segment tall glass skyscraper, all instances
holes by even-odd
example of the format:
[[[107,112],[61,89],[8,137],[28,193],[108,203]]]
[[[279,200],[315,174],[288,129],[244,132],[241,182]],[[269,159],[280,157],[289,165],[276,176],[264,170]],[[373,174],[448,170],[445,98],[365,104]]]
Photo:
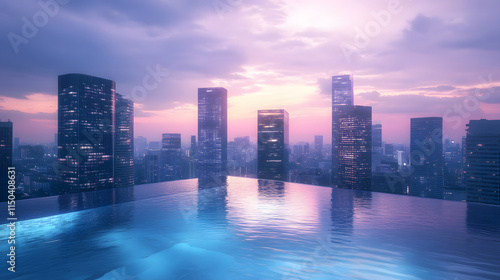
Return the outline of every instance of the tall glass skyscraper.
[[[333,97],[332,101],[334,106],[343,105],[354,106],[353,87],[353,82],[352,75],[340,75],[338,76],[332,76],[332,89]]]
[[[500,204],[500,120],[483,120],[471,120],[468,125],[466,140],[466,173],[467,201],[472,202],[495,204]]]
[[[110,188],[114,187],[114,116],[115,94],[115,82],[110,80],[81,74],[66,74],[58,77],[58,165],[60,193],[72,193]]]
[[[441,117],[429,117],[425,118],[411,118],[411,125],[410,162],[412,172],[410,179],[409,195],[442,199],[444,187],[444,161],[442,137],[443,133],[443,123]]]
[[[289,115],[287,111],[282,109],[275,110],[258,110],[258,178],[284,181],[288,180],[289,143]]]
[[[198,161],[198,171],[200,179],[213,182],[215,184],[221,184],[226,175],[227,167],[227,89],[220,87],[212,88],[198,88],[198,147],[197,151]],[[201,185],[207,185],[203,181]]]
[[[344,106],[337,111],[339,125],[337,129],[339,139],[338,144],[338,180],[337,187],[344,188],[362,190],[371,190],[371,168],[372,146],[372,108],[367,106]]]
[[[339,177],[338,178],[339,170],[339,146],[341,139],[338,133],[340,125],[339,118],[339,114],[344,106],[353,106],[353,83],[351,75],[340,75],[338,76],[333,76],[332,79],[332,181],[333,185],[337,185]]]
[[[114,174],[115,178],[115,187],[130,187],[134,185],[134,128],[134,104],[132,100],[123,98],[120,94],[116,94],[115,105],[115,147],[114,145],[115,153],[114,152],[115,160],[115,170]]]
[[[1,171],[0,178],[0,202],[7,201],[8,193],[8,168],[13,166],[13,123],[9,121],[5,122],[0,122],[0,173]]]

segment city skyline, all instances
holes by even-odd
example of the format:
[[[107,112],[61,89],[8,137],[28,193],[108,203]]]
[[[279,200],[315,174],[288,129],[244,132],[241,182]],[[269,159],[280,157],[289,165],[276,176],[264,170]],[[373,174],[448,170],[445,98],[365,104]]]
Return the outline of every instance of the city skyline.
[[[374,107],[373,122],[384,125],[384,141],[409,144],[409,118],[422,117],[443,117],[444,133],[457,142],[465,135],[465,125],[471,119],[500,119],[500,113],[495,109],[499,102],[497,59],[498,32],[490,20],[498,3],[491,1],[482,5],[459,1],[434,3],[399,1],[392,6],[385,3],[345,4],[341,10],[336,3],[317,1],[305,4],[290,0],[287,4],[270,1],[243,2],[222,11],[216,9],[209,3],[171,4],[144,2],[140,5],[89,2],[84,5],[73,2],[60,5],[57,13],[49,18],[49,24],[37,28],[36,34],[17,45],[10,40],[14,34],[22,37],[23,17],[32,22],[34,13],[44,10],[36,3],[22,4],[4,3],[4,10],[12,17],[0,29],[6,36],[0,52],[1,65],[0,114],[2,120],[10,119],[17,124],[14,134],[24,142],[50,143],[57,128],[56,76],[65,73],[83,73],[117,81],[117,92],[134,100],[136,134],[158,141],[163,133],[181,133],[184,140],[196,133],[196,91],[199,86],[222,86],[228,89],[228,138],[256,134],[256,110],[270,108],[284,108],[291,114],[290,142],[313,141],[308,135],[325,135],[325,142],[330,142],[329,80],[332,75],[351,74],[356,76],[354,95],[359,105]],[[60,59],[61,51],[48,43],[57,39],[61,48],[74,50],[79,55],[64,61]],[[104,4],[117,20],[109,20],[95,8]],[[68,35],[61,26],[73,26],[75,31]],[[93,18],[92,23],[83,23],[86,18]],[[183,15],[166,19],[164,15]],[[148,49],[138,54],[134,49]],[[82,40],[81,34],[86,34],[87,40]],[[150,12],[153,16],[143,17]],[[351,10],[357,13],[344,13]]]

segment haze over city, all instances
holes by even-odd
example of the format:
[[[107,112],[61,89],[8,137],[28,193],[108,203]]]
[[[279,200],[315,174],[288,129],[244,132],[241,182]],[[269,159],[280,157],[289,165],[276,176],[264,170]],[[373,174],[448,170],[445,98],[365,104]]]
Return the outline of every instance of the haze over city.
[[[142,1],[138,3],[118,1],[73,1],[53,7],[43,7],[37,2],[3,2],[0,32],[6,35],[0,46],[0,116],[3,121],[10,119],[15,123],[14,136],[25,142],[52,143],[57,129],[57,76],[66,73],[83,73],[115,80],[118,92],[135,101],[135,135],[159,141],[162,133],[181,133],[185,144],[197,131],[197,87],[221,86],[228,89],[228,138],[250,135],[254,142],[257,131],[257,109],[284,108],[290,113],[290,142],[313,141],[313,135],[324,135],[326,143],[331,142],[331,75],[354,74],[355,104],[373,106],[373,122],[382,124],[384,142],[409,143],[409,118],[433,116],[444,117],[444,138],[459,140],[465,133],[465,125],[471,119],[498,119],[500,98],[498,65],[500,44],[498,2],[442,1],[435,3],[416,1],[353,2],[349,1],[220,1]]]

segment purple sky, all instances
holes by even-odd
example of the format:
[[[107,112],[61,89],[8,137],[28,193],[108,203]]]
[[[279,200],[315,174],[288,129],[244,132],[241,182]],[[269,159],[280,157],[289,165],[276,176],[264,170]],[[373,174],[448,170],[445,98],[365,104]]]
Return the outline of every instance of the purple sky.
[[[299,1],[229,0],[117,1],[69,1],[41,0],[49,5],[44,8],[36,1],[1,1],[0,6],[0,34],[4,35],[0,43],[0,119],[14,121],[15,135],[23,142],[51,143],[57,130],[57,76],[66,73],[82,73],[115,80],[118,92],[130,97],[136,102],[135,134],[145,136],[150,140],[159,140],[162,133],[180,132],[185,143],[197,130],[197,87],[226,86],[229,94],[229,138],[248,135],[255,141],[258,109],[285,108],[290,114],[291,141],[313,141],[315,134],[324,135],[326,144],[331,140],[331,76],[345,73],[354,74],[355,104],[373,106],[373,123],[382,123],[384,140],[391,143],[408,143],[410,117],[444,116],[445,137],[458,140],[465,132],[465,125],[469,119],[500,119],[500,16],[500,1],[375,1]],[[159,72],[155,79],[148,73]],[[146,87],[146,94],[136,94]]]

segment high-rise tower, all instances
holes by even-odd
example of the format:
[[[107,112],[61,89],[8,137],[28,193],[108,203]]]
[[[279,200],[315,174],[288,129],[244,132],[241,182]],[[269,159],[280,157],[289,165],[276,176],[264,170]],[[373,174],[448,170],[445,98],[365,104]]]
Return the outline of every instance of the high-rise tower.
[[[114,187],[114,126],[115,82],[110,80],[81,74],[66,74],[58,77],[58,165],[60,188],[60,193],[71,193],[109,188]]]
[[[467,201],[494,204],[500,204],[500,120],[471,120],[468,125],[466,140],[466,173]]]
[[[198,88],[198,147],[197,151],[198,165],[198,171],[200,178],[219,184],[221,178],[226,176],[227,160],[227,89],[219,87],[212,88]]]
[[[115,142],[114,146],[115,168],[114,174],[115,178],[115,187],[132,187],[134,184],[134,134],[134,104],[132,100],[123,98],[120,94],[116,94],[115,103]]]
[[[287,111],[282,109],[275,110],[258,110],[258,178],[287,181],[288,177],[289,143],[289,116]]]
[[[353,83],[351,75],[341,75],[337,76],[333,76],[332,79],[332,181],[333,185],[338,185],[339,161],[339,147],[341,140],[339,134],[338,134],[340,126],[339,119],[339,115],[342,109],[346,106],[353,106]]]

